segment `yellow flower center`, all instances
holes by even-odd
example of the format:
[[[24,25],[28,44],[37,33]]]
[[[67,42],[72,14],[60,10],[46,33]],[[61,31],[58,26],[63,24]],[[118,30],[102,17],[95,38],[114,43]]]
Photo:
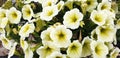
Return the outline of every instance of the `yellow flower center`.
[[[53,13],[53,11],[51,10],[47,12],[47,16],[51,16]]]
[[[108,7],[105,3],[101,8],[103,10],[107,8]]]
[[[17,18],[17,13],[15,12],[13,12],[12,15],[13,18]]]
[[[25,32],[27,32],[29,30],[30,26],[28,25],[26,25],[24,31]]]
[[[95,20],[98,22],[102,22],[102,18],[101,15],[97,14],[96,16],[95,14]]]

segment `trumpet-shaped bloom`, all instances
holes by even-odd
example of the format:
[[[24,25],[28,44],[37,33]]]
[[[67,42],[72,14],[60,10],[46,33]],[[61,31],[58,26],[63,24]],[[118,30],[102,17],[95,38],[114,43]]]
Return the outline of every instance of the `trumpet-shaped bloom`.
[[[22,14],[21,13],[21,12],[14,7],[10,8],[10,9],[7,14],[7,18],[9,19],[10,23],[18,24],[20,22]]]
[[[96,29],[96,33],[98,36],[98,40],[101,40],[107,42],[112,42],[114,39],[116,32],[116,28],[115,30],[114,26],[98,26]]]
[[[44,45],[44,46],[39,47],[36,51],[39,56],[40,54],[40,58],[47,58],[45,57],[49,56],[54,52],[60,52],[60,49],[59,48],[55,46],[56,45],[50,42],[46,42]]]
[[[30,48],[29,46],[25,51],[25,55],[24,58],[33,58],[33,52]]]
[[[91,44],[90,44],[93,56],[93,58],[106,58],[106,56],[108,53],[108,49],[106,45],[105,46],[104,42],[100,41],[92,41]]]
[[[49,21],[53,19],[52,18],[58,14],[58,10],[56,5],[54,6],[50,6],[43,8],[43,10],[41,14],[40,15],[41,20]]]
[[[77,41],[73,41],[69,46],[67,51],[67,55],[71,58],[80,58],[81,57],[82,47],[81,43],[80,42],[76,40]]]
[[[30,21],[32,17],[34,14],[32,9],[30,5],[24,5],[22,9],[23,18],[26,20]]]
[[[11,41],[6,38],[5,35],[1,35],[0,37],[0,41],[1,40],[3,44],[2,44],[4,48],[8,49],[9,51],[12,45]]]
[[[91,33],[91,38],[94,40],[98,40],[98,36],[97,38],[98,34],[97,36],[95,28]]]
[[[66,29],[66,27],[62,25],[59,26],[54,29],[56,30],[53,30],[50,34],[50,36],[54,43],[59,47],[64,47],[64,48],[68,47],[71,42],[70,41],[70,40],[72,36],[72,31],[68,29]]]
[[[98,11],[94,10],[94,12],[93,10],[90,17],[92,21],[96,24],[101,26],[101,25],[105,24],[105,23],[107,16],[104,12],[105,11]]]
[[[58,10],[60,11],[64,5],[64,1],[60,1],[57,5]]]
[[[2,20],[1,18],[0,24],[0,28],[5,28],[8,22],[8,18],[3,18]]]
[[[16,47],[17,43],[16,42],[13,44],[13,48],[12,46],[8,54],[8,58],[11,58],[14,54]]]
[[[84,6],[82,6],[86,8],[86,10],[90,12],[94,9],[95,9],[98,4],[97,0],[82,0],[82,3],[86,3],[87,6],[86,7]]]
[[[100,2],[97,8],[97,10],[100,10],[98,11],[103,10],[110,10],[111,8],[111,2],[110,2],[107,0],[102,0],[101,4]]]
[[[85,37],[83,41],[82,42],[82,52],[81,57],[85,57],[91,55],[92,54],[91,51],[90,44],[92,41],[89,37]]]
[[[28,37],[30,33],[34,32],[35,27],[33,23],[25,23],[27,24],[23,25],[19,32],[19,35],[22,37]]]
[[[119,48],[115,48],[110,54],[110,58],[117,58],[118,54],[119,56],[120,49]]]
[[[43,0],[42,5],[43,8],[50,6],[52,6],[56,4],[58,0]]]
[[[27,41],[26,41],[22,39],[20,39],[20,44],[22,48],[24,51],[28,48],[28,44]]]
[[[61,54],[60,52],[54,52],[49,56],[45,58],[66,58],[66,56]]]
[[[79,11],[76,7],[75,9],[73,9],[69,11],[66,12],[63,18],[64,18],[63,24],[68,28],[75,29],[79,27],[80,23],[80,22],[83,18],[83,14],[80,12]]]
[[[6,14],[7,10],[3,9],[0,9],[0,20],[4,18],[6,18]]]

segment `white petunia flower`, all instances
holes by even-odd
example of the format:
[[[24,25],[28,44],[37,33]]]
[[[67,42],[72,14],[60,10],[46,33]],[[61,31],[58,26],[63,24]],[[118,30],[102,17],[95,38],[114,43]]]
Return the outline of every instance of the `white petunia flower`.
[[[61,54],[60,52],[54,52],[49,56],[45,58],[66,58],[66,56]]]
[[[18,24],[20,22],[22,14],[21,13],[21,12],[14,7],[10,8],[10,9],[7,14],[7,18],[9,19],[10,23]]]
[[[118,54],[119,56],[120,49],[116,47],[110,54],[110,58],[117,58]]]
[[[67,50],[67,55],[71,58],[80,58],[81,56],[82,51],[82,47],[81,43],[77,40],[75,41],[73,41],[69,46]]]
[[[60,1],[57,5],[58,10],[60,11],[64,5],[64,1]]]
[[[19,35],[22,37],[28,37],[30,33],[34,32],[35,27],[33,23],[25,23],[27,24],[23,25],[19,32]]]
[[[110,50],[114,48],[113,44],[111,43],[113,42],[105,42],[105,44],[108,48]]]
[[[5,35],[2,35],[1,34],[0,39],[2,42],[3,47],[9,50],[10,50],[10,49],[12,45],[11,41],[6,38]]]
[[[107,0],[102,0],[102,2],[98,4],[97,10],[99,11],[102,10],[110,10],[111,8],[111,2],[110,2]]]
[[[96,24],[101,26],[101,25],[105,24],[105,23],[107,16],[104,12],[105,11],[99,11],[93,10],[90,17],[92,21]]]
[[[96,29],[96,33],[98,36],[98,40],[101,40],[107,42],[112,42],[114,39],[116,32],[116,28],[115,30],[114,26],[110,25],[112,26],[98,26]]]
[[[98,40],[98,35],[96,33],[96,29],[94,29],[91,33],[91,39],[96,40]]]
[[[106,56],[108,53],[108,49],[106,45],[105,46],[104,42],[100,41],[92,41],[91,44],[90,44],[93,56],[93,58],[106,58]]]
[[[54,52],[60,52],[60,49],[59,48],[55,46],[56,45],[50,42],[46,42],[46,44],[44,44],[44,46],[39,47],[36,51],[39,56],[40,54],[40,57],[38,58],[45,58],[50,55]]]
[[[47,42],[53,42],[53,41],[50,36],[50,32],[53,30],[45,30],[41,32],[41,36],[40,36],[42,40],[42,42],[43,44]]]
[[[44,8],[50,6],[52,6],[56,4],[58,0],[43,0],[42,3],[42,7]]]
[[[91,51],[90,44],[92,41],[89,37],[85,37],[82,42],[82,50],[81,57],[85,57],[91,55],[92,54]]]
[[[32,9],[30,5],[26,4],[28,5],[24,5],[22,9],[23,18],[26,20],[30,21],[34,14]]]
[[[79,11],[76,7],[75,9],[73,9],[69,11],[66,12],[63,18],[64,18],[63,24],[68,28],[75,29],[79,27],[80,23],[80,22],[83,18],[83,14],[80,12]]]
[[[17,43],[16,41],[13,45],[13,47],[11,47],[9,53],[8,54],[8,58],[11,58],[14,54],[16,47]]]
[[[63,47],[64,48],[68,47],[71,42],[70,40],[72,36],[72,31],[68,29],[66,29],[66,27],[62,25],[59,26],[57,26],[52,32],[51,30],[50,36],[54,43],[59,47]]]
[[[43,8],[43,10],[41,14],[40,15],[41,20],[49,21],[52,20],[53,17],[57,15],[59,11],[58,10],[56,5],[54,6],[50,6]]]
[[[20,39],[20,44],[24,52],[28,47],[28,45],[27,41],[26,41],[22,39]]]
[[[25,55],[24,58],[33,58],[33,52],[30,48],[29,46],[25,51]]]
[[[0,28],[5,28],[5,26],[6,26],[8,22],[8,17],[7,19],[6,14],[7,10],[3,9],[0,9]]]

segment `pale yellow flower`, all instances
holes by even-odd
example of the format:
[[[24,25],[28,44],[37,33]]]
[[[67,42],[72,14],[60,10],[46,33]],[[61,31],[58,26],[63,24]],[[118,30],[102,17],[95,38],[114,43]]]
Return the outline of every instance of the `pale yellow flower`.
[[[67,57],[59,52],[54,52],[49,56],[45,58],[65,58]]]
[[[110,10],[111,8],[111,2],[110,2],[107,0],[102,0],[102,2],[98,4],[97,10],[100,10],[98,11],[103,10]]]
[[[40,15],[41,20],[49,21],[52,20],[53,17],[57,15],[59,11],[58,10],[56,5],[54,6],[50,6],[43,8],[43,10]]]
[[[25,51],[25,53],[24,51],[25,55],[24,58],[33,58],[33,52],[30,48],[29,46]]]
[[[22,9],[23,18],[26,20],[30,21],[34,14],[32,9],[30,5],[26,4],[28,5],[24,5]]]
[[[69,11],[66,12],[63,18],[64,18],[63,24],[68,28],[75,29],[79,27],[80,23],[80,22],[83,18],[83,14],[80,12],[79,11],[76,7],[75,9],[73,9]]]
[[[60,11],[63,7],[64,5],[64,1],[60,1],[57,5],[58,10]]]
[[[14,7],[10,8],[10,9],[7,13],[7,18],[9,19],[10,23],[17,24],[20,22],[22,14],[21,13],[21,12]]]
[[[80,58],[81,56],[82,51],[82,47],[81,43],[77,40],[75,41],[73,41],[69,46],[67,50],[67,55],[71,58]]]
[[[99,41],[92,41],[91,44],[90,44],[93,56],[93,58],[106,58],[106,56],[108,53],[108,47],[103,43],[105,42]]]
[[[107,16],[104,12],[105,11],[99,11],[93,10],[90,17],[92,21],[96,24],[101,26],[101,25],[105,24],[105,23]]]
[[[20,39],[20,44],[24,52],[28,47],[28,45],[27,41],[26,41],[22,39]]]
[[[56,4],[58,0],[43,0],[42,3],[42,7],[44,8],[50,6],[52,6]]]
[[[26,23],[26,24],[22,26],[19,32],[19,35],[22,37],[28,37],[30,33],[33,33],[35,28],[34,24],[32,23]]]
[[[8,22],[8,18],[3,18],[2,20],[1,18],[0,24],[0,28],[5,28]]]
[[[114,26],[110,25],[112,26],[98,26],[96,29],[96,33],[98,36],[98,40],[101,40],[107,42],[112,42],[114,40],[116,32],[116,28],[115,30]]]
[[[10,49],[9,53],[8,54],[8,58],[11,58],[13,56],[16,49],[17,42],[16,41]]]
[[[60,52],[60,50],[57,46],[56,48],[56,45],[50,42],[46,42],[46,44],[44,44],[44,46],[39,47],[36,51],[39,56],[40,54],[40,57],[38,58],[45,58],[50,55],[54,52]]]
[[[68,29],[66,29],[66,27],[62,25],[59,26],[57,26],[52,32],[51,30],[50,36],[54,43],[59,47],[64,47],[64,48],[68,47],[71,42],[70,40],[72,36],[72,31]]]
[[[117,58],[118,54],[119,56],[120,49],[116,47],[110,54],[110,58]]]
[[[92,54],[91,51],[90,44],[92,41],[89,37],[85,37],[82,42],[82,50],[81,57],[85,57],[91,55]]]
[[[6,14],[7,10],[0,8],[0,20],[4,18],[6,18]]]
[[[91,39],[96,40],[98,40],[98,35],[96,34],[96,30],[94,29],[91,33]]]

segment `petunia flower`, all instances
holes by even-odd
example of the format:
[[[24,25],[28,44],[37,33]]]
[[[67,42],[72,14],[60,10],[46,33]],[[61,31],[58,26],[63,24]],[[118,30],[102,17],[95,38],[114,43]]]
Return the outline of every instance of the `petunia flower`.
[[[114,26],[110,25],[112,26],[98,26],[96,29],[96,33],[98,36],[98,40],[101,40],[107,42],[112,42],[114,40],[116,32],[116,28],[115,30]]]
[[[49,21],[53,19],[52,18],[58,14],[58,10],[56,5],[54,6],[50,6],[43,8],[43,10],[40,15],[41,20]]]
[[[90,44],[93,56],[93,58],[106,58],[106,56],[108,53],[108,47],[103,43],[105,42],[99,41],[92,41],[91,44]]]
[[[110,58],[117,58],[118,54],[119,56],[120,49],[116,47],[113,51],[112,49],[112,52],[110,54]]]
[[[16,49],[17,42],[16,41],[10,49],[9,53],[8,54],[8,58],[11,58],[13,56]]]
[[[90,19],[96,24],[100,26],[104,24],[105,24],[105,23],[107,16],[104,12],[105,11],[99,11],[93,10],[91,14]]]
[[[26,5],[24,5],[22,9],[23,18],[26,20],[30,21],[34,14],[32,9],[30,5],[28,4]]]
[[[33,23],[26,23],[26,24],[22,26],[19,32],[19,35],[22,37],[28,37],[30,33],[34,32],[35,27]]]
[[[79,11],[76,7],[75,9],[73,9],[69,11],[66,12],[63,18],[64,18],[63,24],[68,28],[75,29],[79,27],[80,23],[80,22],[83,18],[83,14],[80,12]]]
[[[20,44],[24,52],[28,47],[28,45],[27,41],[26,41],[22,39],[20,39]]]
[[[21,12],[14,7],[11,7],[7,13],[7,18],[9,19],[10,23],[17,24],[20,22],[22,14],[21,13]]]
[[[85,37],[82,42],[82,50],[81,57],[85,57],[91,55],[92,54],[91,51],[90,44],[92,41],[89,37]]]
[[[60,1],[57,5],[58,10],[60,11],[63,7],[64,5],[64,1]]]
[[[82,51],[82,47],[81,43],[77,40],[75,41],[73,41],[69,46],[67,50],[67,55],[71,58],[80,58],[81,56]]]
[[[33,52],[29,46],[24,52],[25,53],[24,58],[33,58]]]
[[[52,6],[56,4],[58,0],[43,0],[42,3],[42,7],[44,8],[50,6]]]
[[[39,56],[40,54],[40,57],[38,58],[47,58],[45,57],[49,56],[54,52],[60,52],[60,50],[57,46],[56,48],[56,45],[50,42],[46,42],[46,44],[44,44],[44,46],[39,47],[36,51]]]
[[[54,52],[49,56],[45,58],[65,58],[67,57],[59,52]]]
[[[64,48],[68,47],[71,42],[70,40],[72,36],[72,31],[66,28],[65,26],[61,25],[59,26],[57,26],[52,32],[51,30],[50,36],[54,43],[59,47],[63,47]]]

